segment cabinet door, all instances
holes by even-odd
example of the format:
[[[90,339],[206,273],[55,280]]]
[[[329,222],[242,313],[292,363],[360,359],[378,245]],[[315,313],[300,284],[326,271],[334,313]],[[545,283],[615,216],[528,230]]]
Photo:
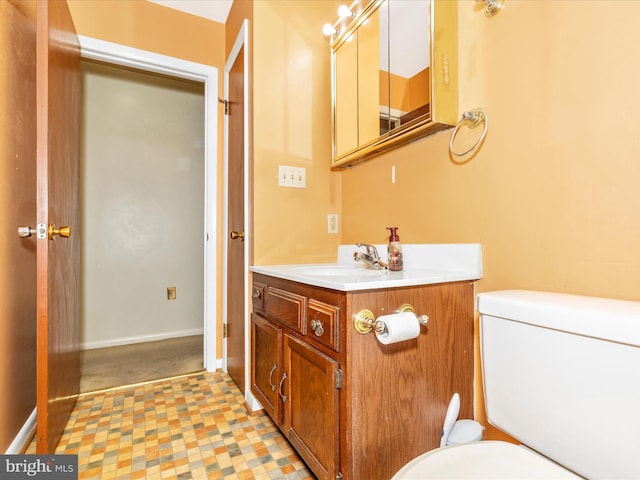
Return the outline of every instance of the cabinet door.
[[[285,334],[283,347],[284,367],[287,377],[283,387],[285,392],[283,430],[294,447],[319,479],[335,479],[339,470],[339,381],[339,363],[291,335]]]
[[[278,393],[278,384],[283,371],[281,350],[282,340],[282,330],[259,315],[252,313],[251,334],[252,347],[251,352],[251,390],[263,406],[265,410],[278,425],[281,421],[281,404]]]

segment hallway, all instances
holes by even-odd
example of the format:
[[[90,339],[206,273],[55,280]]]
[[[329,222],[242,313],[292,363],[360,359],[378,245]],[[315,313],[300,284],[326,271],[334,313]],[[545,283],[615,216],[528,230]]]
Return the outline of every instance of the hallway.
[[[79,454],[79,478],[89,480],[126,479],[280,479],[293,480],[314,478],[289,444],[265,413],[247,415],[242,394],[228,375],[221,372],[209,373],[205,372],[129,387],[79,396],[56,452],[56,454]],[[34,441],[26,453],[35,453]]]
[[[80,351],[80,370],[81,374],[80,393],[96,392],[100,390],[173,377],[203,371],[203,335],[194,335],[140,343],[86,350]]]

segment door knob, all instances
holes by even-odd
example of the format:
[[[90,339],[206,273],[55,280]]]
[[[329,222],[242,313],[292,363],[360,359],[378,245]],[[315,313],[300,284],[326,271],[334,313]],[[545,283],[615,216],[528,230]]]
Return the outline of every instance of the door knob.
[[[60,237],[69,238],[71,235],[71,227],[67,226],[59,227],[61,228],[56,228],[54,224],[49,224],[48,229],[48,239],[53,240],[55,235],[59,235]]]
[[[241,239],[243,242],[244,240],[244,232],[231,231],[233,232],[230,233],[230,238],[233,239]]]
[[[38,231],[34,228],[33,228],[26,226],[21,226],[19,227],[18,228],[18,236],[22,238],[30,237]]]
[[[37,238],[41,239],[45,239],[47,236],[47,226],[44,224],[38,224],[36,228],[26,226],[22,226],[18,227],[18,236],[22,238],[27,238],[37,233]]]

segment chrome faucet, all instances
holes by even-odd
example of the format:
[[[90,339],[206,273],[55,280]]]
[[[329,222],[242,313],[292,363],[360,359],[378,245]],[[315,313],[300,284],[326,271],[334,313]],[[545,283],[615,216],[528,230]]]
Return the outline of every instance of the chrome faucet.
[[[359,251],[354,252],[354,260],[358,261],[362,261],[367,269],[379,270],[387,268],[387,264],[380,259],[377,249],[374,245],[357,243],[356,246],[359,247],[364,247],[367,253]]]

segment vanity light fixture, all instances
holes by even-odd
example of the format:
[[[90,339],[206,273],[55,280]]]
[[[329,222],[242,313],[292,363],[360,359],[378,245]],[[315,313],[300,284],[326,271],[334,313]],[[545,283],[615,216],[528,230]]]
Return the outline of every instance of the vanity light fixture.
[[[345,5],[341,5],[338,9],[338,18],[334,24],[327,23],[322,26],[322,31],[325,36],[335,36],[339,34],[342,29],[340,28],[343,23],[345,27],[348,22],[355,19],[358,14],[355,9],[361,0],[354,0],[350,6]]]
[[[338,15],[340,19],[347,18],[353,18],[356,16],[354,12],[347,6],[343,4],[338,9]]]
[[[328,36],[337,35],[339,32],[334,26],[328,23],[327,23],[323,25],[322,29],[323,35]]]
[[[485,5],[484,10],[485,16],[490,17],[495,15],[503,8],[504,4],[504,0],[477,0],[479,3],[484,1]]]

